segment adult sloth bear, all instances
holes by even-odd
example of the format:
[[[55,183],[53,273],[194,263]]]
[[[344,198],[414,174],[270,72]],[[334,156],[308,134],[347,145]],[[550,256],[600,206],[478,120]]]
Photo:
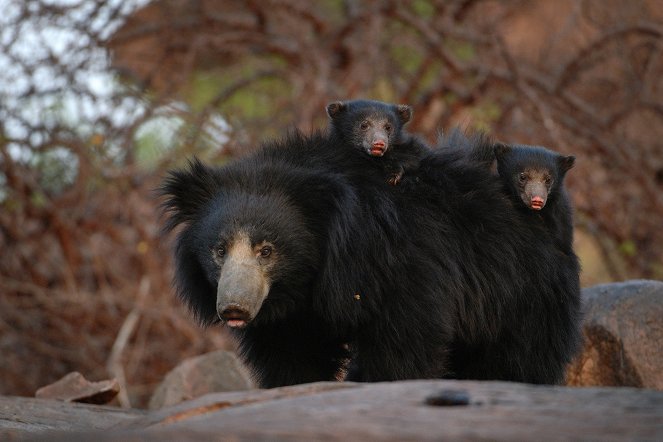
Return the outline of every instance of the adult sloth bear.
[[[579,342],[579,291],[577,259],[556,250],[553,237],[538,223],[527,222],[505,195],[500,180],[483,167],[455,152],[433,152],[422,160],[419,169],[405,175],[398,187],[386,184],[381,174],[357,174],[353,154],[339,154],[338,141],[323,134],[292,134],[222,168],[211,168],[194,161],[188,169],[172,172],[162,188],[170,218],[166,229],[184,225],[177,239],[175,255],[177,292],[203,324],[226,323],[239,338],[240,352],[263,388],[338,378],[351,350],[352,362],[348,380],[373,381],[439,377],[507,380],[540,383],[558,383]],[[488,143],[479,137],[469,143]]]

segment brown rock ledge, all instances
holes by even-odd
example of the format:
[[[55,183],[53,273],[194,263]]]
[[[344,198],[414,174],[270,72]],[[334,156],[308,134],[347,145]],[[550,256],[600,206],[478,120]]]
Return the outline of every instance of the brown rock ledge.
[[[643,389],[606,387],[596,388],[553,387],[501,382],[421,380],[374,384],[320,383],[274,389],[210,394],[178,405],[148,412],[23,398],[0,397],[0,438],[10,436],[17,440],[165,441],[244,440],[480,440],[663,440],[663,392]]]

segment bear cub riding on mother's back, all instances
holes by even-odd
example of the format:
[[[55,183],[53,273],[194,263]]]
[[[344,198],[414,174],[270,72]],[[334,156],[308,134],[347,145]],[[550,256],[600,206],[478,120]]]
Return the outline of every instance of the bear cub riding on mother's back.
[[[339,141],[343,149],[349,148],[348,153],[357,155],[357,161],[352,163],[358,167],[357,172],[364,172],[376,168],[387,176],[388,184],[397,185],[401,180],[405,171],[415,169],[418,165],[419,161],[428,150],[423,143],[413,136],[405,132],[404,125],[411,120],[413,112],[411,106],[400,104],[398,105],[369,100],[355,100],[351,101],[340,101],[329,104],[326,109],[330,120],[330,134]]]
[[[565,175],[573,166],[575,162],[575,157],[571,155],[565,156],[542,147],[523,145],[497,143],[494,149],[498,172],[508,193],[518,206],[528,211],[532,217],[540,218],[554,237],[557,247],[565,253],[571,253],[573,244],[573,232],[572,209],[564,184]]]

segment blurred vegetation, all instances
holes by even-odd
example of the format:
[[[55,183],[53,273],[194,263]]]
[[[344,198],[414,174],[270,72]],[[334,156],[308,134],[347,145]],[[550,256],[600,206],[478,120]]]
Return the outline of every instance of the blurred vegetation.
[[[75,369],[94,379],[117,376],[129,393],[121,398],[121,405],[142,405],[164,373],[184,357],[219,347],[233,347],[221,330],[199,330],[174,298],[171,287],[170,239],[159,236],[160,221],[153,191],[166,171],[193,155],[220,164],[293,127],[307,131],[326,126],[325,104],[333,100],[360,97],[411,104],[416,114],[409,128],[433,142],[439,132],[455,125],[482,130],[503,141],[542,145],[579,157],[567,181],[576,207],[577,247],[583,262],[583,285],[632,278],[663,278],[663,7],[658,1],[546,0],[353,1],[239,0],[0,1],[0,269],[0,394],[27,394]]]

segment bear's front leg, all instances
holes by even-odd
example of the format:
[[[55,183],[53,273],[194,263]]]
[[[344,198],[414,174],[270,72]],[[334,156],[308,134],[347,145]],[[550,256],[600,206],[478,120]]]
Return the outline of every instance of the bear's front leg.
[[[352,347],[352,358],[348,366],[346,381],[363,382],[374,382],[416,379],[442,378],[450,375],[448,362],[449,346],[444,340],[436,339],[432,332],[429,339],[411,337],[405,330],[401,329],[400,332],[391,334],[387,331],[375,336],[363,334]]]
[[[314,382],[339,380],[341,370],[345,365],[349,357],[347,346],[337,340],[327,338],[319,333],[280,323],[279,327],[270,327],[248,328],[242,331],[239,337],[239,353],[245,363],[251,371],[255,380],[261,388],[271,388],[290,385]]]

